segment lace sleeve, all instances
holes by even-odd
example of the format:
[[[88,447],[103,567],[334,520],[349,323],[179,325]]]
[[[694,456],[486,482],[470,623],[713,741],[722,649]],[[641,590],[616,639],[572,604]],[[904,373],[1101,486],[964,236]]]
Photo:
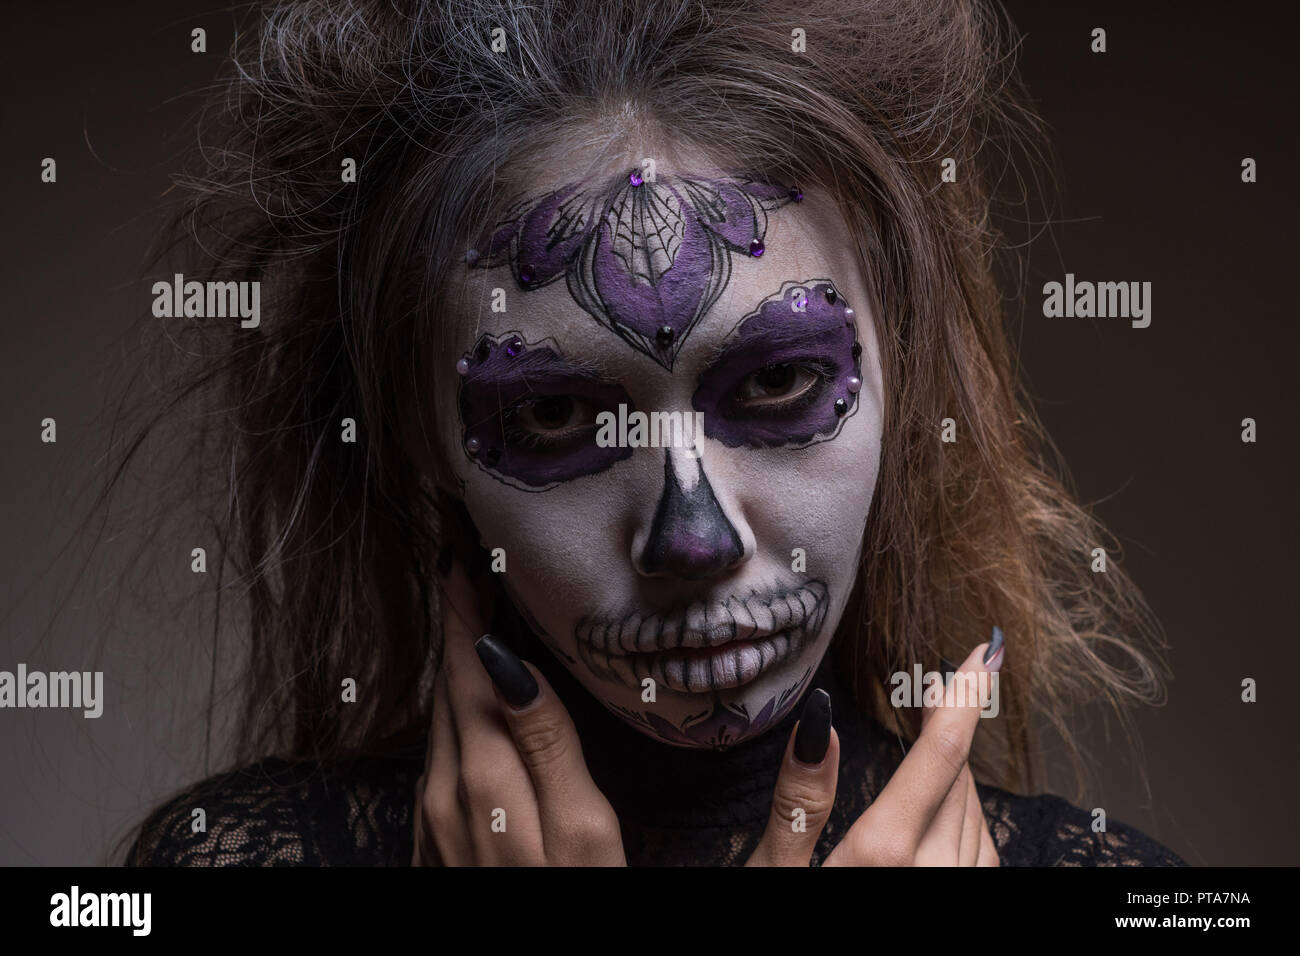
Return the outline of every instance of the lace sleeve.
[[[412,856],[410,812],[416,777],[409,765],[382,760],[359,761],[342,767],[323,768],[272,760],[205,780],[159,807],[146,819],[125,863],[129,866],[253,866],[408,865]]]
[[[1108,819],[1105,832],[1093,832],[1091,814],[1054,795],[1022,796],[979,784],[978,789],[992,835],[1003,866],[1187,866],[1185,862],[1170,850],[1131,826]]]

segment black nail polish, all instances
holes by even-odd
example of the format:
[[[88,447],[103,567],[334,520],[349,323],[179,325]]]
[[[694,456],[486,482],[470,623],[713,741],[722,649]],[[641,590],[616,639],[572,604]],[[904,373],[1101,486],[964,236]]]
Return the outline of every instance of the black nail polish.
[[[824,690],[819,688],[813,691],[806,702],[800,719],[793,748],[795,759],[807,765],[818,765],[824,760],[829,744],[832,720],[831,696]]]
[[[513,708],[521,708],[534,700],[539,692],[539,687],[533,675],[524,665],[518,656],[502,642],[491,635],[484,635],[475,643],[475,648],[485,669],[504,698]]]
[[[983,662],[986,666],[994,657],[1003,646],[1004,640],[1004,636],[1002,630],[999,626],[994,625],[992,631],[992,636],[989,644],[983,659]]]
[[[951,680],[953,675],[959,670],[959,665],[953,663],[941,655],[940,662],[940,671],[942,674],[945,685]]]

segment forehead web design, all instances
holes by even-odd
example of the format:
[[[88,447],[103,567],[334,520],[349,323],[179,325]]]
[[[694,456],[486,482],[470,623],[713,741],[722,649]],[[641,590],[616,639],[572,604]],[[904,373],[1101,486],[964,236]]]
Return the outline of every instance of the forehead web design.
[[[509,265],[523,290],[539,289],[564,275],[570,294],[582,309],[637,350],[669,369],[691,330],[717,300],[730,278],[732,252],[760,257],[765,250],[767,212],[803,198],[798,189],[750,181],[664,177],[650,182],[634,171],[607,189],[586,189],[575,183],[515,205],[498,224],[489,229],[466,257],[470,268]]]

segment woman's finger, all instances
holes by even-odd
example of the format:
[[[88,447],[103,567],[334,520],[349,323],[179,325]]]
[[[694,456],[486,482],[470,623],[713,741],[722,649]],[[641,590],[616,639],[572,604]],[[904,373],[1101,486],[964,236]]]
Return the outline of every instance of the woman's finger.
[[[981,712],[980,696],[970,685],[979,683],[966,678],[984,672],[993,673],[1001,662],[1000,649],[990,644],[979,645],[962,664],[957,675],[946,684],[942,706],[934,708],[915,744],[901,764],[873,808],[881,810],[879,822],[888,831],[908,834],[917,846],[969,759],[971,745]],[[993,667],[987,668],[983,661],[987,653]]]
[[[455,781],[458,801],[477,865],[537,865],[544,861],[540,819],[534,787],[502,714],[492,684],[476,656],[467,626],[482,620],[477,611],[473,587],[459,562],[454,563],[444,583],[444,594],[455,608],[450,626],[444,625],[443,665],[459,760]]]
[[[959,863],[961,842],[968,793],[966,779],[969,775],[969,765],[965,764],[950,788],[934,818],[922,837],[916,852],[916,864],[924,866],[951,866]],[[946,690],[959,668],[941,659],[941,674],[944,680]],[[926,707],[922,714],[922,733],[933,718],[936,708]]]
[[[745,866],[790,866],[807,867],[834,805],[837,783],[839,756],[839,741],[832,725],[831,699],[825,690],[818,689],[809,695],[800,718],[788,741],[775,789],[770,816],[764,834]]]
[[[961,841],[967,802],[967,789],[964,777],[969,771],[963,767],[917,846],[915,864],[919,866],[953,866],[959,864]]]
[[[975,785],[974,778],[968,767],[964,774],[963,787],[966,793],[965,811],[963,818],[961,839],[958,856],[960,866],[975,866],[979,853],[980,830],[984,823],[982,806]]]
[[[417,806],[421,813],[418,824],[423,832],[416,843],[417,865],[438,865],[455,866],[473,864],[465,816],[457,797],[457,781],[459,777],[459,751],[451,716],[445,672],[440,668],[433,690],[433,711],[429,750],[424,773],[421,779],[421,799]],[[425,846],[434,851],[426,858],[423,850]]]
[[[571,717],[544,677],[495,637],[486,634],[474,644],[484,670],[490,676],[499,697],[500,709],[536,795],[544,850],[548,863],[581,862],[590,865],[621,865],[625,863],[618,821],[611,806],[592,780],[582,753],[581,743]]]
[[[981,673],[995,674],[1002,662],[1001,631],[996,629],[994,641],[979,645],[962,664],[958,675],[946,685],[942,704],[923,720],[923,731],[878,798],[850,830],[827,863],[854,865],[870,864],[911,865],[926,833],[968,761],[971,744],[981,713],[981,694],[967,692],[978,687]]]
[[[979,866],[1000,867],[1000,861],[993,838],[981,806],[979,813],[979,828],[978,855],[975,865]],[[978,796],[976,796],[976,803],[979,803]]]

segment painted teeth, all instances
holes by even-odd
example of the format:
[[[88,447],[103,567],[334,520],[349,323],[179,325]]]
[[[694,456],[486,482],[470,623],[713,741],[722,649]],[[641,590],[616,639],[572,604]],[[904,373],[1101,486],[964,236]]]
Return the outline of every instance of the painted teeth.
[[[791,626],[793,617],[789,603],[786,598],[778,598],[772,602],[771,606],[774,618],[774,622],[773,626],[775,631],[781,631]],[[800,605],[801,612],[802,617],[802,605]]]
[[[619,647],[626,653],[630,653],[634,651],[636,647],[638,628],[638,619],[636,615],[631,615],[623,622],[619,636]]]
[[[728,598],[726,602],[697,602],[673,617],[631,615],[615,621],[581,619],[575,629],[580,656],[598,676],[636,687],[648,676],[668,688],[681,692],[697,692],[740,686],[777,663],[800,651],[810,635],[817,633],[825,620],[827,590],[823,582],[816,581],[767,602],[757,596]],[[671,653],[680,648],[714,648],[740,640],[750,643],[704,656]]]
[[[734,680],[737,675],[737,662],[732,654],[720,654],[714,656],[710,662],[712,686],[724,686],[730,681]]]
[[[631,657],[627,655],[617,655],[606,658],[606,663],[611,675],[623,683],[632,686],[639,686],[640,682],[636,677]]]
[[[689,661],[687,668],[687,680],[689,685],[696,686],[711,686],[711,673],[712,667],[710,661],[698,658]]]
[[[733,620],[735,628],[735,639],[744,640],[756,632],[757,628],[752,615],[744,603],[736,598],[730,598],[726,607],[727,612]]]
[[[637,651],[642,652],[648,652],[656,649],[656,642],[659,638],[658,629],[655,618],[651,617],[643,620],[638,631],[637,640]]]
[[[746,601],[746,605],[749,610],[758,630],[767,633],[772,633],[775,629],[772,609],[765,603],[757,598],[751,598]]]
[[[696,604],[687,609],[685,620],[685,632],[681,636],[680,644],[688,646],[700,646],[692,642],[692,637],[702,635],[708,627],[708,621],[703,604]]]

